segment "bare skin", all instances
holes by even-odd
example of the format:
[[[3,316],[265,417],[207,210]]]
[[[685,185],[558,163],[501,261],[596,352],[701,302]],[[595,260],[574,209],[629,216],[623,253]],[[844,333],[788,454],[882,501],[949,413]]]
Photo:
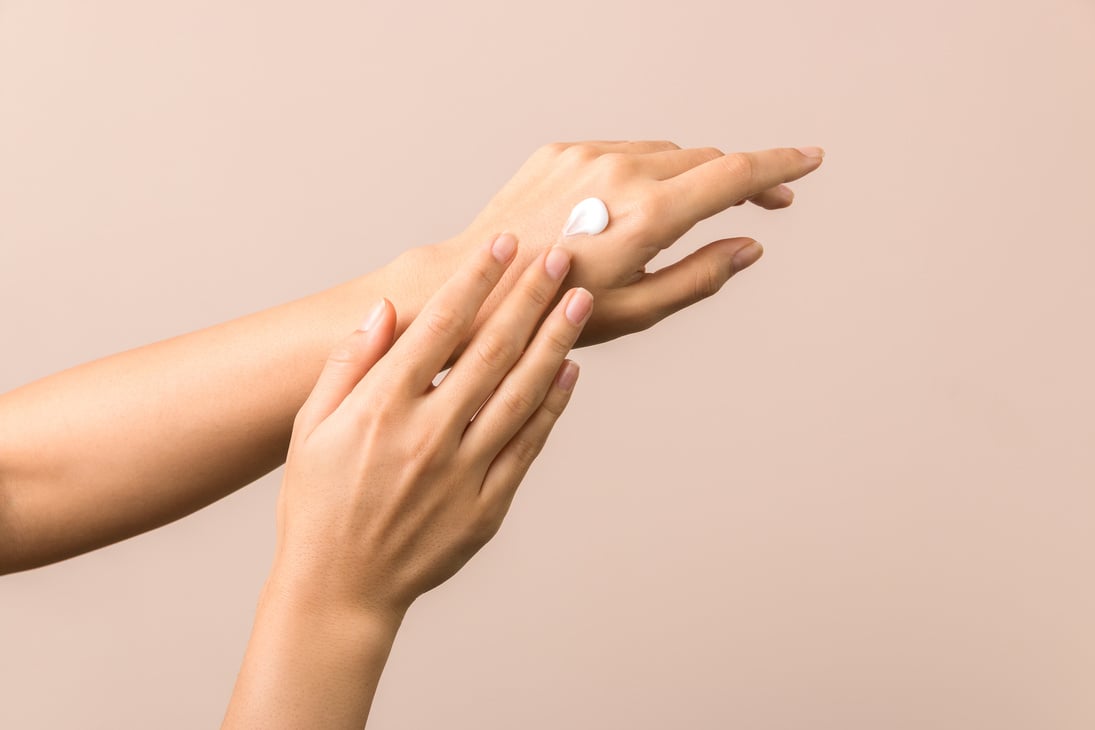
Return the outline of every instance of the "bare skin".
[[[470,332],[476,313],[513,261],[515,240],[508,233],[476,251],[393,346],[396,313],[385,303],[369,331],[358,331],[335,349],[295,424],[279,503],[276,558],[259,603],[252,635],[224,723],[225,728],[362,728],[402,618],[415,599],[451,577],[498,531],[519,484],[567,404],[578,375],[577,365],[566,358],[591,314],[594,299],[583,289],[568,290],[534,335],[535,326],[560,287],[570,263],[570,254],[558,247],[537,256],[474,336],[438,387],[431,382]]]
[[[523,241],[515,264],[487,299],[471,331],[477,331],[531,260],[557,242],[561,224],[573,203],[592,194],[608,202],[612,223],[595,241],[573,238],[560,242],[574,257],[564,287],[583,286],[599,303],[578,344],[592,344],[645,329],[669,314],[715,293],[736,272],[755,261],[761,251],[746,237],[713,242],[665,269],[647,274],[645,264],[699,221],[748,199],[766,208],[786,207],[792,198],[783,184],[801,177],[821,165],[821,151],[788,148],[726,155],[711,148],[682,150],[670,142],[593,142],[549,145],[536,151],[464,232],[444,242],[407,251],[385,267],[324,292],[225,323],[98,360],[47,377],[0,396],[0,573],[29,569],[97,548],[178,519],[257,479],[284,462],[294,418],[315,382],[332,347],[357,323],[363,304],[388,296],[397,313],[392,336],[398,338],[421,311],[424,304],[474,248],[496,231],[512,231]]]

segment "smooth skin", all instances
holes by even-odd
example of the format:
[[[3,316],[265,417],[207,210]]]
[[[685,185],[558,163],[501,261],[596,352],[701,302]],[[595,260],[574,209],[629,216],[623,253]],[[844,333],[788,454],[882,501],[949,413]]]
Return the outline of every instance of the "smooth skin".
[[[467,263],[439,290],[394,346],[396,315],[384,300],[361,329],[336,347],[295,421],[278,508],[277,556],[262,595],[244,662],[223,725],[227,728],[361,728],[366,722],[379,679],[404,615],[415,599],[454,575],[498,530],[521,481],[569,401],[579,367],[566,358],[590,316],[594,300],[584,288],[569,289],[536,330],[570,266],[570,254],[558,246],[538,255],[467,345],[439,386],[432,383],[470,331],[477,312],[515,259],[516,239],[505,233],[474,252]]]
[[[440,243],[408,250],[385,267],[324,292],[201,330],[104,358],[47,377],[0,396],[0,573],[29,569],[89,551],[178,519],[259,478],[284,462],[295,416],[315,383],[330,349],[355,326],[363,304],[387,296],[397,312],[393,336],[398,338],[470,252],[497,231],[510,231],[523,241],[514,264],[488,297],[470,331],[477,331],[513,287],[519,271],[557,242],[574,256],[564,289],[580,286],[591,292],[599,304],[577,344],[592,344],[642,330],[674,312],[713,294],[735,273],[754,262],[762,252],[751,238],[731,238],[713,242],[658,272],[646,272],[646,264],[699,221],[746,200],[767,208],[786,207],[792,198],[784,183],[803,177],[822,163],[818,148],[785,148],[725,155],[715,148],[681,149],[670,141],[555,143],[536,151],[463,233]],[[597,237],[559,240],[560,229],[574,203],[592,195],[606,200],[612,220]]]

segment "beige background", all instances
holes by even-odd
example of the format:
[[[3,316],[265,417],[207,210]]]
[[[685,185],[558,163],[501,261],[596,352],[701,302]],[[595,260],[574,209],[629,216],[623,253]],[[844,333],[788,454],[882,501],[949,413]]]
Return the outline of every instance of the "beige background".
[[[975,728],[1095,728],[1095,401],[1094,294],[1095,6],[1088,0],[1040,2],[626,2],[475,0],[460,3],[71,1],[0,1],[0,306],[4,325],[0,391],[85,360],[221,321],[313,291],[382,264],[400,250],[458,232],[538,144],[561,139],[654,138],[734,149],[820,143],[828,158],[785,212],[737,208],[696,228],[672,256],[724,235],[752,235],[767,245],[765,258],[712,299],[646,333],[577,354],[585,369],[572,406],[522,490],[502,531],[464,571],[411,608],[380,686],[372,726],[379,728]],[[0,579],[0,728],[212,727],[221,720],[270,556],[279,471],[205,511],[164,529],[59,565]]]

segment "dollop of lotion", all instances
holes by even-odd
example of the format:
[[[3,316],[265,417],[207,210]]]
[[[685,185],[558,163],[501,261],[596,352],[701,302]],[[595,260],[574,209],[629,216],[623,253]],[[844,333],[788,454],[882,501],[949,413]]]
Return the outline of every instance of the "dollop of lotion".
[[[600,198],[593,197],[582,200],[574,206],[566,223],[563,230],[563,236],[569,236],[581,234],[594,235],[601,233],[608,226],[609,218],[607,208],[604,202]]]

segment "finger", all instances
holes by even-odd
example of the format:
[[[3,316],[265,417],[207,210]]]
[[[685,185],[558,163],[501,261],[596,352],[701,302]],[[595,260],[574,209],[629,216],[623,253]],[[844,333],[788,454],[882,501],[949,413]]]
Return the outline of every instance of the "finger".
[[[794,192],[790,187],[781,184],[775,187],[764,191],[748,198],[748,201],[763,208],[771,210],[784,208],[790,206],[794,199]]]
[[[577,339],[592,310],[592,295],[584,289],[578,288],[569,291],[545,320],[523,356],[505,377],[468,426],[462,440],[462,447],[489,463],[520,429],[541,404],[561,364]]]
[[[512,234],[503,233],[486,245],[479,247],[449,280],[433,295],[392,348],[383,365],[385,371],[392,379],[416,394],[426,390],[466,336],[472,325],[478,311],[516,254],[517,240]]]
[[[797,179],[816,169],[821,164],[823,152],[805,153],[795,148],[778,148],[763,151],[735,153],[716,158],[661,183],[674,203],[671,209],[675,225],[686,230],[699,221],[707,218],[744,199],[750,198],[777,185]],[[820,148],[801,148],[807,151]]]
[[[575,143],[574,144],[591,146],[603,153],[616,152],[636,154],[643,154],[674,150],[680,150],[679,145],[667,140],[618,141],[599,141],[595,140]]]
[[[621,291],[626,294],[621,303],[621,316],[643,330],[669,315],[716,293],[735,274],[755,262],[763,252],[762,246],[752,239],[739,237],[712,242],[678,261],[655,272],[645,275],[641,280]]]
[[[498,454],[489,467],[479,494],[485,502],[493,505],[496,514],[503,515],[509,507],[519,485],[532,463],[541,451],[553,427],[569,403],[579,372],[578,364],[568,359],[559,368],[547,395],[535,412]]]
[[[393,340],[395,325],[395,312],[389,301],[383,298],[370,312],[359,329],[346,338],[331,351],[314,387],[297,415],[293,431],[301,430],[305,434],[309,433],[337,408],[376,362],[387,352]]]
[[[523,352],[544,312],[553,299],[570,267],[570,253],[558,246],[553,246],[535,259],[523,273],[513,289],[475,334],[432,397],[442,401],[446,413],[466,424],[513,366]]]
[[[673,149],[649,152],[637,156],[635,162],[640,172],[653,179],[664,180],[681,174],[697,166],[722,156],[722,151],[712,147],[699,148]]]

